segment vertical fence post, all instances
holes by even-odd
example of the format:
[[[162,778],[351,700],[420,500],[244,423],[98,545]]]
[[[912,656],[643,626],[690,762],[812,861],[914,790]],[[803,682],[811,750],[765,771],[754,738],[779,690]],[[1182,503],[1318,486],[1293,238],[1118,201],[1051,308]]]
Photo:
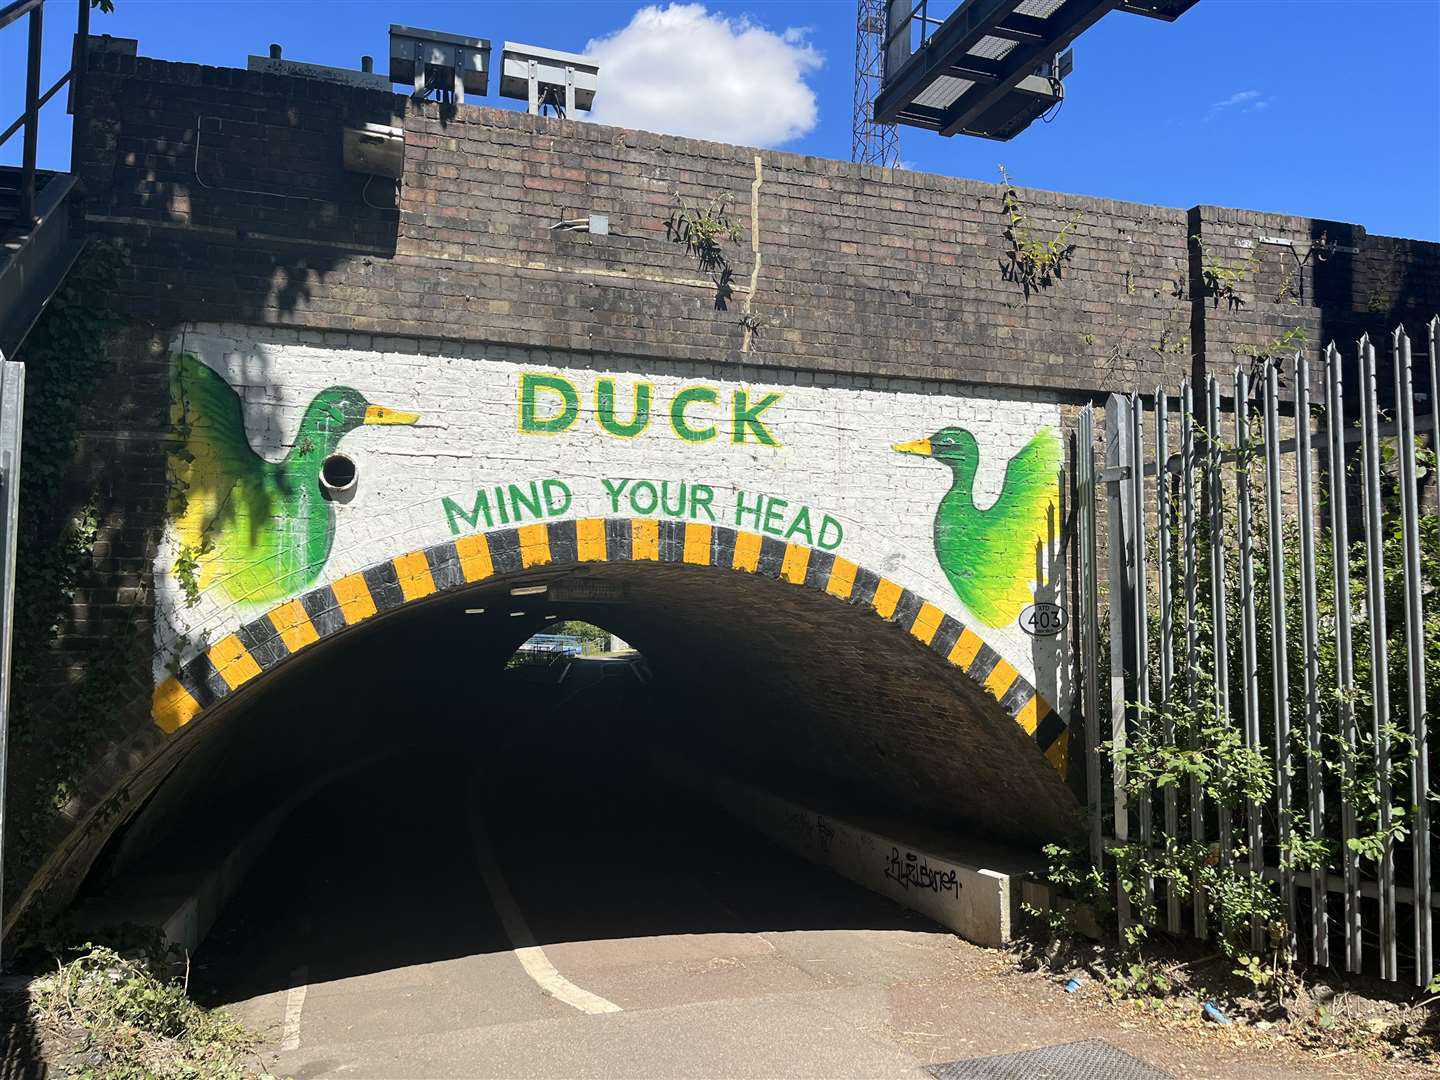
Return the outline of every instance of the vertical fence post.
[[[1197,621],[1198,601],[1198,536],[1196,526],[1194,478],[1195,464],[1194,438],[1195,420],[1192,385],[1188,377],[1181,386],[1181,461],[1182,539],[1184,590],[1186,617],[1186,703],[1194,706],[1199,676],[1199,645]],[[1206,836],[1203,792],[1198,779],[1192,777],[1189,786],[1191,839],[1194,844],[1203,843]],[[1192,904],[1195,936],[1202,938],[1208,936],[1207,901],[1196,873]]]
[[[1278,846],[1282,897],[1285,907],[1285,942],[1292,955],[1295,947],[1296,900],[1293,865],[1291,861],[1291,746],[1287,624],[1280,445],[1279,396],[1279,365],[1271,362],[1266,368],[1263,398],[1266,503],[1268,540],[1266,554],[1271,632],[1272,703],[1275,745],[1274,756],[1277,842]],[[1257,711],[1256,727],[1258,735],[1259,717]]]
[[[1372,717],[1379,820],[1382,847],[1377,869],[1379,900],[1380,977],[1393,982],[1397,976],[1394,877],[1394,858],[1390,740],[1389,733],[1390,715],[1384,568],[1384,544],[1375,352],[1367,334],[1360,341],[1361,365],[1361,415],[1364,468],[1364,519],[1367,556],[1367,580],[1366,593],[1371,665]]]
[[[28,51],[25,90],[25,123],[22,147],[22,169],[18,209],[20,228],[27,231],[34,222],[35,176],[38,142],[39,100],[43,37],[43,5],[38,5],[28,14]]]
[[[1225,574],[1223,456],[1220,437],[1220,393],[1218,381],[1211,374],[1207,380],[1207,407],[1206,430],[1207,452],[1207,496],[1209,501],[1211,614],[1215,705],[1217,723],[1228,725],[1231,719],[1228,679],[1228,639]],[[1233,858],[1231,809],[1223,804],[1217,807],[1219,856],[1222,865],[1229,867]]]
[[[1309,837],[1313,840],[1324,838],[1324,780],[1318,681],[1319,620],[1315,562],[1315,533],[1310,394],[1310,368],[1307,356],[1298,351],[1294,358],[1295,387],[1297,508],[1304,668],[1303,680]],[[1312,927],[1311,954],[1318,965],[1329,965],[1328,932],[1328,871],[1322,862],[1311,867],[1310,892]]]
[[[1402,326],[1397,328],[1393,340],[1398,427],[1405,604],[1405,637],[1407,649],[1408,711],[1410,734],[1415,755],[1411,762],[1412,844],[1415,983],[1422,987],[1433,977],[1430,906],[1430,853],[1428,756],[1423,595],[1423,587],[1419,538],[1420,532],[1411,343]]]
[[[1155,398],[1158,591],[1160,645],[1158,703],[1165,707],[1173,694],[1174,671],[1174,612],[1172,546],[1174,508],[1169,468],[1169,402],[1163,387],[1157,387]],[[1164,826],[1166,838],[1178,838],[1178,792],[1172,783],[1164,789]],[[1166,883],[1166,924],[1169,932],[1178,933],[1181,929],[1180,895],[1174,881]],[[1166,707],[1163,733],[1166,745],[1175,746],[1176,736],[1173,713]]]
[[[1254,585],[1254,544],[1249,476],[1249,378],[1238,365],[1234,373],[1234,424],[1236,447],[1235,469],[1240,579],[1239,605],[1241,620],[1244,709],[1244,742],[1247,748],[1257,752],[1261,750],[1260,719],[1260,693],[1257,644],[1256,599]],[[1246,809],[1249,872],[1253,884],[1264,869],[1262,806],[1252,800]],[[1252,916],[1251,927],[1252,947],[1259,951],[1263,943],[1263,929],[1257,916]]]
[[[1349,845],[1357,836],[1357,824],[1353,799],[1344,796],[1354,783],[1354,764],[1359,746],[1354,707],[1353,633],[1350,581],[1349,520],[1347,472],[1348,456],[1345,447],[1343,360],[1333,342],[1325,353],[1329,517],[1334,565],[1334,594],[1337,658],[1337,692],[1340,736],[1344,748],[1341,765],[1341,855],[1345,888],[1344,931],[1347,972],[1361,972],[1363,963],[1361,892],[1358,855]]]
[[[1098,674],[1099,646],[1097,526],[1096,513],[1097,488],[1095,472],[1093,407],[1086,406],[1080,417],[1077,468],[1080,480],[1078,487],[1077,523],[1080,535],[1079,554],[1081,597],[1081,680],[1086,728],[1087,795],[1090,813],[1090,848],[1092,865],[1103,869],[1103,782]]]
[[[1129,506],[1131,515],[1130,544],[1132,549],[1133,611],[1132,625],[1134,665],[1134,714],[1137,722],[1150,726],[1149,708],[1151,703],[1148,638],[1148,583],[1145,497],[1144,402],[1136,392],[1130,399],[1131,413],[1129,427],[1130,449]],[[1148,853],[1153,846],[1153,792],[1147,786],[1137,808],[1141,847]],[[1154,902],[1154,879],[1146,874],[1143,883],[1143,895],[1147,907]]]
[[[25,374],[25,365],[14,361],[0,361],[0,924],[3,924],[4,868],[4,851],[9,704],[11,682],[12,634],[15,587],[15,561]],[[1,971],[4,957],[0,957]]]
[[[1133,415],[1127,399],[1111,394],[1106,405],[1107,540],[1109,571],[1111,740],[1116,750],[1124,750],[1127,740],[1127,674],[1136,671],[1133,632],[1135,593],[1133,533],[1134,516],[1130,509],[1128,469],[1135,467],[1132,457],[1133,444],[1129,430]],[[1116,762],[1113,772],[1114,833],[1117,844],[1123,845],[1129,840],[1129,810],[1127,788],[1127,771],[1122,757]],[[1129,898],[1117,873],[1117,918],[1122,935],[1131,920]]]

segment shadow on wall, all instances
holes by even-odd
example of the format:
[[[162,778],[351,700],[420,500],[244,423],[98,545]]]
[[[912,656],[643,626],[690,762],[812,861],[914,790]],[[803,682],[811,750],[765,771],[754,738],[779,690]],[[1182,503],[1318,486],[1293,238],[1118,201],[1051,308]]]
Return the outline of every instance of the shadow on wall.
[[[1083,767],[1083,755],[1077,752],[1078,703],[1073,702],[1071,638],[1079,616],[1078,605],[1068,602],[1066,591],[1068,562],[1075,533],[1066,471],[1062,469],[1056,476],[1054,496],[1047,513],[1045,534],[1035,544],[1033,625],[1025,628],[1031,635],[1031,654],[1036,692],[1059,709],[1070,708],[1070,752],[1067,765],[1067,779],[1073,786],[1078,767]],[[1065,442],[1073,445],[1073,436]],[[1056,614],[1046,609],[1059,609]]]

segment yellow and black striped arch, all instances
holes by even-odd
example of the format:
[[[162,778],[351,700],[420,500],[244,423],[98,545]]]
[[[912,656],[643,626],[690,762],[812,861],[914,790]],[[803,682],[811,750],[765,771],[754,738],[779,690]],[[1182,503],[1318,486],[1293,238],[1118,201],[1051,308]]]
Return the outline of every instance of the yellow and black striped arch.
[[[746,572],[825,593],[841,601],[871,610],[946,659],[991,695],[1062,775],[1066,771],[1069,737],[1063,720],[1022,675],[969,628],[901,585],[834,554],[759,534],[701,523],[648,519],[592,518],[535,524],[469,535],[402,555],[307,592],[279,606],[210,646],[154,690],[152,720],[167,733],[175,732],[215,704],[314,643],[382,613],[435,594],[540,567],[593,563],[638,562],[676,563]]]

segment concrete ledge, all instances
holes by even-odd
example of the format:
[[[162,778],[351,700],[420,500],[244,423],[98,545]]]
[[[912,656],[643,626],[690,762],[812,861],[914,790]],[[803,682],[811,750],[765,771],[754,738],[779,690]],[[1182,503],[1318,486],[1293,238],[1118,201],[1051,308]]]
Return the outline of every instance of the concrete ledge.
[[[893,822],[840,818],[733,779],[704,772],[685,759],[657,752],[651,759],[665,775],[703,793],[735,817],[808,860],[827,867],[867,889],[930,918],[976,944],[995,947],[1012,940],[1022,897],[1022,884],[1029,873],[1045,870],[1044,860],[1031,853],[956,838]]]

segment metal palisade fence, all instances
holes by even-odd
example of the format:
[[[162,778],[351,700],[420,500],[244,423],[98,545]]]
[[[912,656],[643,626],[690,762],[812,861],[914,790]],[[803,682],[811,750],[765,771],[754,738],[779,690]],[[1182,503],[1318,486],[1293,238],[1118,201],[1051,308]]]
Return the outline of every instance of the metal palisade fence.
[[[1095,410],[1082,411],[1072,464],[1076,493],[1079,688],[1086,729],[1091,861],[1116,869],[1116,909],[1122,930],[1138,924],[1289,952],[1296,957],[1427,985],[1435,976],[1431,768],[1440,767],[1430,730],[1440,702],[1440,505],[1437,501],[1437,317],[1426,327],[1426,356],[1399,327],[1388,342],[1388,366],[1365,337],[1348,358],[1331,344],[1316,372],[1305,355],[1256,361],[1169,394],[1112,396],[1104,409],[1104,462],[1097,461]]]

